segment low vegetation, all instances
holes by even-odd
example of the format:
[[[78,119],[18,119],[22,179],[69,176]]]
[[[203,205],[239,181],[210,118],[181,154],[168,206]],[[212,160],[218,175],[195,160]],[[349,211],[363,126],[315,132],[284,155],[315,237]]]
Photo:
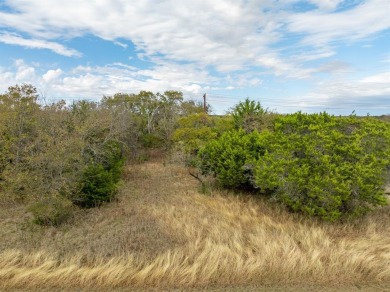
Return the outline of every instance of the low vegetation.
[[[270,291],[273,286],[304,287],[325,287],[337,289],[341,286],[350,287],[389,287],[385,285],[390,281],[390,227],[389,207],[382,208],[353,223],[331,224],[315,220],[309,220],[299,215],[293,214],[261,197],[234,193],[213,187],[208,196],[198,193],[198,181],[188,175],[187,168],[168,161],[156,160],[152,157],[150,162],[125,167],[125,181],[115,202],[84,212],[78,212],[73,220],[58,227],[42,227],[28,223],[29,217],[18,205],[0,209],[0,235],[3,239],[0,244],[0,289],[65,289],[107,290],[124,287],[134,289],[171,288],[233,287],[243,284],[243,290],[259,290]]]

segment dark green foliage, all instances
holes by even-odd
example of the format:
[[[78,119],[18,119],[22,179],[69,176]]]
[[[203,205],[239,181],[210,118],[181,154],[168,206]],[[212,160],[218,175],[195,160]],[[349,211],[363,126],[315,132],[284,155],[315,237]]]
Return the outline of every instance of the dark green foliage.
[[[91,154],[91,158],[94,162],[88,165],[84,171],[81,182],[81,191],[74,200],[74,203],[82,207],[88,208],[101,205],[101,203],[110,201],[114,196],[117,190],[117,184],[120,179],[123,167],[123,162],[124,162],[119,144],[116,142],[112,141],[104,145],[102,153],[94,157]]]
[[[386,204],[384,189],[390,163],[390,124],[370,118],[344,117],[335,117],[325,113],[308,115],[308,114],[298,113],[277,118],[273,132],[254,133],[246,134],[242,131],[232,132],[224,135],[216,141],[209,142],[200,152],[201,168],[205,173],[213,173],[225,187],[240,187],[249,183],[262,192],[273,192],[274,197],[292,210],[297,211],[331,221],[344,217],[359,216],[376,206]]]
[[[138,94],[117,94],[112,97],[105,97],[101,103],[79,101],[67,107],[64,101],[42,107],[39,103],[35,88],[30,85],[13,86],[4,94],[0,95],[0,195],[15,202],[34,200],[38,202],[32,209],[37,223],[56,225],[63,221],[62,212],[56,214],[55,209],[72,202],[83,207],[97,206],[112,199],[116,192],[122,171],[125,157],[137,158],[140,162],[148,157],[148,148],[160,147],[167,151],[174,141],[177,147],[185,153],[187,165],[200,166],[203,173],[215,175],[223,187],[243,188],[271,194],[290,209],[333,221],[345,216],[358,216],[375,206],[385,204],[384,185],[390,169],[390,123],[371,118],[345,117],[336,117],[325,114],[308,115],[300,113],[278,117],[262,108],[260,103],[247,100],[234,107],[230,116],[212,116],[202,113],[202,107],[192,101],[184,101],[181,92],[167,91],[162,94],[143,91]]]
[[[80,206],[88,208],[98,206],[102,204],[100,203],[106,202],[111,200],[116,190],[116,183],[111,172],[104,169],[104,167],[100,164],[92,164],[87,167],[83,174],[82,185],[81,192],[78,199],[74,203]]]
[[[263,144],[268,134],[260,135],[257,131],[248,134],[243,130],[239,130],[237,131],[231,131],[224,134],[217,140],[209,142],[199,153],[200,168],[203,174],[212,174],[217,177],[222,186],[233,188],[236,188],[249,185],[252,178],[250,164],[251,161],[265,154]]]
[[[140,139],[143,147],[148,148],[157,148],[161,147],[164,143],[164,141],[159,137],[153,134],[146,133],[141,136]]]
[[[124,164],[124,159],[121,148],[119,144],[119,143],[112,141],[111,143],[107,143],[105,146],[107,152],[105,161],[103,163],[104,168],[111,173],[114,181],[116,183],[120,180]]]

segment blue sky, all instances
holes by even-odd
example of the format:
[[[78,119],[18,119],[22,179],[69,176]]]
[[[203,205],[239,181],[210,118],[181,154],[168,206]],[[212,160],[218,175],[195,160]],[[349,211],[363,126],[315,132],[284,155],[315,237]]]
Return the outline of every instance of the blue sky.
[[[46,100],[68,99],[75,100],[83,98],[98,100],[104,95],[125,92],[180,90],[186,96],[200,101],[205,92],[215,113],[223,113],[239,101],[247,97],[260,101],[264,106],[282,113],[298,111],[313,112],[326,111],[336,114],[349,114],[354,110],[359,114],[390,114],[390,2],[386,0],[312,0],[306,1],[284,0],[193,0],[189,1],[167,0],[157,1],[97,0],[93,1],[71,0],[0,0],[0,92],[5,92],[11,84],[32,83]]]

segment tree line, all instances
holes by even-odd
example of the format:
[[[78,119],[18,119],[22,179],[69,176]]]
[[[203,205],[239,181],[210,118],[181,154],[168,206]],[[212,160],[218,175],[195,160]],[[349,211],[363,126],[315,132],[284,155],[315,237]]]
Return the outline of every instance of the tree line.
[[[40,103],[36,88],[29,84],[10,86],[0,98],[0,204],[25,204],[33,215],[34,222],[45,225],[57,225],[69,219],[76,208],[91,208],[112,200],[117,192],[124,166],[128,160],[141,161],[147,159],[148,149],[159,148],[166,151],[183,153],[185,165],[199,168],[204,175],[212,175],[221,187],[263,195],[282,204],[292,211],[331,221],[360,216],[377,206],[386,205],[385,187],[389,181],[390,159],[390,123],[373,118],[356,116],[338,117],[325,113],[313,114],[298,113],[283,115],[264,109],[259,102],[247,99],[238,103],[224,116],[213,116],[203,112],[203,105],[190,100],[184,100],[182,92],[168,91],[161,93],[142,91],[137,94],[120,93],[103,97],[98,103],[83,100],[67,104],[64,100],[45,105]]]

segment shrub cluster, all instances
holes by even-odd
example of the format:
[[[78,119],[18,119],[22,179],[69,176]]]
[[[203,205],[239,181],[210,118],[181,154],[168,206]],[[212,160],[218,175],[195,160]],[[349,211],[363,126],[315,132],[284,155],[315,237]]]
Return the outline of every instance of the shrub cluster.
[[[182,93],[175,91],[167,91],[161,94],[145,91],[134,94],[119,93],[112,96],[105,96],[99,103],[82,100],[69,105],[62,101],[46,105],[40,103],[36,88],[28,84],[10,86],[8,91],[0,96],[0,202],[9,201],[27,204],[33,202],[29,209],[34,216],[35,223],[57,225],[69,218],[70,211],[77,207],[90,208],[111,200],[116,193],[124,162],[124,157],[140,161],[147,158],[146,152],[148,148],[158,148],[168,149],[172,141],[172,134],[176,129],[178,119],[203,111],[202,106],[193,101],[184,101]]]
[[[273,197],[292,210],[332,221],[348,216],[359,216],[376,206],[386,204],[384,189],[390,164],[390,124],[371,118],[360,118],[355,116],[337,117],[325,113],[313,114],[298,113],[279,117],[274,122],[274,130],[270,131],[246,133],[240,130],[226,133],[217,140],[207,144],[199,153],[200,167],[203,173],[214,174],[225,187],[240,188],[249,185],[263,193],[272,193]]]
[[[34,217],[34,222],[43,225],[58,225],[68,219],[76,206],[85,207],[97,206],[104,202],[111,200],[116,191],[123,165],[123,148],[112,122],[113,116],[107,109],[99,108],[93,103],[82,101],[66,107],[64,102],[49,105],[44,107],[39,104],[36,89],[29,85],[9,87],[9,92],[0,96],[0,189],[1,199],[22,202],[33,202],[29,208]]]

